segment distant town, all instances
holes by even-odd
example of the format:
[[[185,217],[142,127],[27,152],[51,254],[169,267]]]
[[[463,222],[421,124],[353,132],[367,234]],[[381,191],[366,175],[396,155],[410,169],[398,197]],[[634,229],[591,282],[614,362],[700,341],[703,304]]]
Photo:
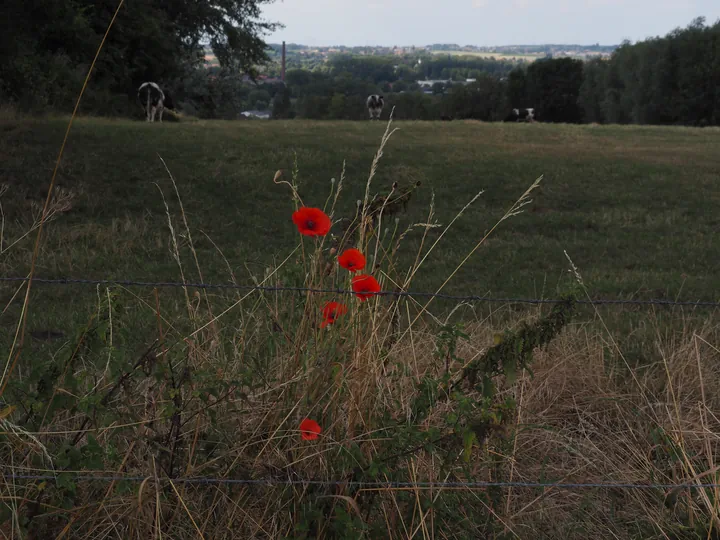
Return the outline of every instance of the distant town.
[[[587,59],[610,56],[619,45],[582,45],[564,44],[518,45],[483,47],[468,45],[462,46],[458,44],[436,44],[421,46],[373,46],[353,47],[340,45],[324,46],[309,46],[300,44],[288,43],[286,49],[288,68],[302,68],[311,69],[317,65],[327,62],[332,56],[341,54],[363,56],[411,56],[423,54],[442,55],[473,56],[515,62],[531,62],[537,59],[549,57],[557,58],[564,57]],[[282,44],[269,43],[271,58],[280,62]],[[205,54],[206,67],[217,67],[219,63],[209,48]]]
[[[247,73],[222,75],[219,64],[211,49],[205,49],[205,66],[211,72],[210,79],[235,76],[241,88],[245,88],[242,101],[244,108],[238,115],[245,118],[268,119],[278,115],[278,91],[289,82],[292,89],[287,95],[285,108],[292,117],[297,114],[310,118],[344,118],[362,114],[364,110],[363,102],[349,97],[379,91],[390,96],[400,96],[409,92],[424,104],[406,105],[405,110],[422,117],[436,108],[451,107],[437,103],[447,100],[450,88],[469,85],[476,89],[483,88],[495,97],[485,96],[484,103],[491,103],[506,92],[488,90],[488,75],[505,88],[510,72],[517,69],[522,71],[539,59],[571,59],[581,64],[596,61],[610,56],[619,46],[553,44],[486,47],[452,44],[437,44],[422,46],[398,46],[352,47],[339,45],[315,47],[292,43],[270,43],[268,52],[271,62],[257,67],[254,77]],[[504,114],[502,105],[497,102],[497,111],[482,113],[493,117]],[[456,90],[454,99],[459,99],[460,93]],[[262,88],[253,92],[249,88]]]

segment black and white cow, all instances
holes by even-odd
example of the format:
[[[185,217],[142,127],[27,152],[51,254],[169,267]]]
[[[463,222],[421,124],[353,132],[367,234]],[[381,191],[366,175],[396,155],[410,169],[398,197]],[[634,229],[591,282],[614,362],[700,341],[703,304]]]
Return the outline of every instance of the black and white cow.
[[[381,95],[371,95],[367,98],[366,105],[370,115],[370,119],[379,119],[384,105],[384,97]]]
[[[156,113],[159,115],[159,121],[162,122],[163,113],[165,108],[174,109],[171,97],[168,93],[163,92],[159,86],[153,82],[145,82],[138,88],[138,98],[146,114],[146,120],[149,122],[154,122]]]
[[[504,120],[505,122],[509,122],[513,121],[518,122],[534,122],[536,114],[534,108],[529,108],[519,109],[515,108]]]

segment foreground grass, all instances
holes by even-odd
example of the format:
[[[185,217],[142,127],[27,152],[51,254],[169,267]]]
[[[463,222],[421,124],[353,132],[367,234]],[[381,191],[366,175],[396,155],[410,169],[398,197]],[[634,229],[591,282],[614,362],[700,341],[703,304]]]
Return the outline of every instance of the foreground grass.
[[[720,327],[709,324],[696,333],[680,327],[673,336],[659,336],[655,344],[665,361],[630,370],[613,351],[609,337],[581,325],[569,326],[547,349],[536,351],[532,377],[523,372],[512,384],[501,376],[491,409],[473,392],[459,402],[440,391],[435,400],[426,394],[446,364],[432,353],[439,341],[427,328],[417,327],[410,339],[397,341],[388,355],[378,354],[361,313],[355,322],[314,338],[302,324],[282,324],[285,337],[264,328],[261,310],[253,314],[252,304],[237,310],[239,321],[225,326],[215,339],[199,339],[182,350],[149,356],[117,390],[113,378],[102,375],[108,349],[90,338],[74,361],[76,373],[61,373],[51,413],[41,407],[48,394],[35,400],[36,416],[21,408],[13,420],[27,422],[28,435],[4,421],[2,447],[5,473],[55,475],[57,481],[7,481],[2,487],[5,537],[54,537],[62,531],[74,538],[96,538],[111,533],[121,538],[549,538],[711,538],[719,516],[714,490],[586,488],[400,488],[302,484],[303,480],[402,482],[528,482],[658,484],[717,483],[718,406]],[[507,328],[486,323],[469,325],[448,367],[454,377],[492,346],[495,332]],[[463,418],[480,410],[493,410],[499,420],[483,424],[484,436],[463,449]],[[169,484],[167,476],[276,480],[278,485]],[[301,441],[296,427],[305,414],[318,419],[324,428],[320,441]],[[71,472],[147,479],[111,483],[74,479]],[[112,400],[93,409],[86,401],[112,393]],[[169,345],[176,329],[167,327],[164,334]],[[292,339],[299,339],[300,359],[294,353]],[[262,312],[276,304],[262,302]],[[232,332],[232,325],[252,330]],[[19,378],[34,379],[22,370]]]

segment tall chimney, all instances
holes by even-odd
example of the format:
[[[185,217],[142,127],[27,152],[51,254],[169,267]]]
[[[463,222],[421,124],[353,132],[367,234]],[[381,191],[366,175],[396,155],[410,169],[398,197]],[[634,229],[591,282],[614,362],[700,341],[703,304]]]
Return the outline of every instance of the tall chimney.
[[[286,63],[286,45],[284,40],[282,43],[282,57],[281,74],[281,78],[283,82],[285,81]]]

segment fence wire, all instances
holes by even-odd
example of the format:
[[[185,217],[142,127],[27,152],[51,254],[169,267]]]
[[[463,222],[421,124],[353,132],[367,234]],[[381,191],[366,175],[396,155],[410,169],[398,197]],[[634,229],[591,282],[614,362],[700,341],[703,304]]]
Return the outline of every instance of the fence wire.
[[[299,486],[350,487],[360,489],[471,489],[496,488],[556,489],[569,490],[581,489],[690,490],[720,488],[720,483],[697,483],[681,484],[659,483],[623,483],[601,482],[572,483],[564,482],[464,482],[460,481],[440,482],[362,482],[337,480],[273,479],[241,479],[206,477],[160,477],[157,481],[193,485]],[[338,288],[320,288],[275,286],[241,285],[231,283],[161,282],[125,280],[71,278],[33,278],[34,283],[50,285],[92,285],[153,288],[190,288],[210,290],[233,290],[275,292],[318,293],[345,295],[354,295],[355,291]],[[378,291],[377,296],[437,298],[461,302],[511,303],[532,304],[557,304],[564,300],[558,299],[488,297],[484,295],[458,295],[413,291],[388,291]],[[592,305],[675,306],[720,308],[720,302],[708,301],[667,300],[653,299],[642,300],[622,299],[594,299],[590,300],[577,300],[578,304]],[[122,482],[141,483],[154,477],[134,476],[114,476],[72,475],[72,480],[80,482]],[[2,475],[5,482],[28,481],[56,481],[57,475],[21,474]],[[30,281],[28,277],[0,277],[0,282],[13,283]]]
[[[64,278],[53,279],[41,278],[33,278],[33,283],[52,285],[91,285],[153,288],[190,288],[210,290],[234,290],[276,292],[319,293],[346,295],[354,295],[355,291],[338,288],[319,288],[276,286],[268,286],[209,283],[155,282],[131,280]],[[454,295],[439,293],[412,291],[397,291],[385,290],[375,294],[380,296],[431,298],[436,298],[461,302],[473,302],[515,304],[553,304],[562,303],[562,299],[495,297],[491,297],[484,295]],[[700,300],[695,301],[687,300],[673,300],[651,299],[642,300],[628,299],[598,299],[584,300],[580,299],[575,303],[583,305],[670,306],[675,306],[713,308],[720,308],[720,302]],[[30,281],[28,277],[0,277],[0,282],[23,282]]]
[[[306,486],[351,487],[361,489],[454,489],[460,488],[477,489],[496,487],[501,488],[555,489],[573,490],[578,489],[623,489],[646,490],[658,489],[666,490],[703,489],[720,489],[719,483],[686,483],[682,484],[660,483],[623,483],[601,482],[574,483],[560,482],[499,482],[483,481],[467,482],[457,481],[435,482],[426,481],[412,482],[391,481],[381,482],[366,482],[335,480],[271,479],[240,479],[209,477],[157,477],[156,481],[195,485],[219,485],[276,486]],[[72,480],[84,482],[121,482],[142,483],[155,477],[133,476],[111,476],[71,475]],[[55,475],[28,475],[17,474],[2,476],[5,481],[46,481],[57,480]]]

